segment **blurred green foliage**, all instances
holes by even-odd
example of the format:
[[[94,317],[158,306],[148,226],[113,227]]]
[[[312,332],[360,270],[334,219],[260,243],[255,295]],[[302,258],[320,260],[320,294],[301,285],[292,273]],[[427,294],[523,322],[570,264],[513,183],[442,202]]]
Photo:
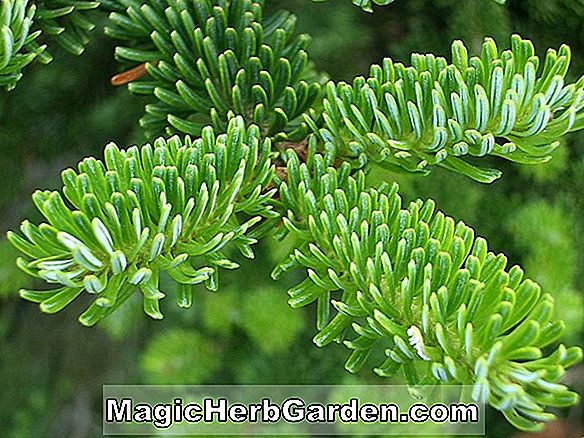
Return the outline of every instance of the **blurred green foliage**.
[[[292,311],[286,304],[285,284],[273,285],[269,277],[275,255],[286,251],[285,245],[266,242],[259,246],[255,263],[242,262],[244,269],[225,275],[225,287],[216,294],[201,290],[191,311],[181,312],[169,305],[161,323],[143,319],[139,305],[126,304],[115,317],[101,327],[89,330],[79,325],[75,317],[87,303],[76,303],[65,317],[42,315],[35,306],[17,299],[17,286],[27,285],[13,263],[15,254],[4,241],[0,245],[0,430],[5,437],[95,437],[101,435],[101,384],[157,383],[322,384],[383,382],[368,372],[353,379],[342,368],[344,349],[335,345],[319,351],[310,341],[314,329],[313,312]],[[583,345],[584,297],[583,228],[584,206],[584,134],[573,135],[549,164],[527,168],[496,161],[496,166],[504,170],[504,178],[486,187],[440,169],[427,178],[378,173],[369,176],[399,181],[404,200],[433,197],[439,208],[479,230],[493,250],[508,253],[511,263],[521,263],[528,274],[558,299],[560,316],[567,321],[566,342]],[[72,57],[53,48],[54,63],[31,66],[15,90],[0,97],[0,165],[3,170],[3,183],[0,187],[0,215],[3,231],[17,227],[20,216],[36,219],[29,195],[38,186],[58,187],[59,169],[75,164],[83,156],[98,155],[110,140],[122,145],[145,141],[136,123],[142,112],[143,101],[109,85],[109,77],[116,73],[112,42],[100,34],[101,22],[83,57]],[[298,14],[298,29],[314,37],[309,49],[316,68],[337,80],[368,73],[368,65],[388,55],[405,62],[411,53],[428,51],[447,56],[452,39],[459,38],[475,50],[486,35],[507,42],[512,31],[534,40],[536,47],[553,47],[566,42],[573,50],[573,73],[584,73],[584,0],[510,0],[506,6],[482,0],[399,0],[369,15],[345,1],[316,3],[299,0],[271,0],[268,8],[286,8]],[[490,437],[510,436],[513,432],[495,412],[489,412],[487,428]],[[576,368],[570,384],[578,391],[584,390],[583,370]],[[579,430],[583,415],[580,407],[569,413],[573,430]]]
[[[175,328],[157,332],[148,342],[141,356],[141,367],[145,376],[145,381],[150,384],[167,384],[171,382],[178,385],[197,384],[205,384],[214,373],[220,364],[220,345],[214,341],[212,337],[205,336],[193,330]]]

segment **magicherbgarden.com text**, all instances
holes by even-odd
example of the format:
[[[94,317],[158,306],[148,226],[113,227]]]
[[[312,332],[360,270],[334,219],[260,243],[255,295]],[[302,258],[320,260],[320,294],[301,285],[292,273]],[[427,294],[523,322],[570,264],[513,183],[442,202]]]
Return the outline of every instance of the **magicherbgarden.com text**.
[[[430,405],[415,403],[404,413],[397,404],[390,403],[384,404],[362,403],[356,398],[352,398],[346,403],[341,404],[337,403],[307,403],[300,398],[289,398],[281,403],[275,403],[266,397],[257,403],[246,404],[240,403],[231,403],[225,398],[214,399],[206,398],[199,403],[186,403],[180,398],[174,399],[172,403],[158,403],[154,405],[146,403],[136,403],[130,398],[119,399],[109,398],[105,400],[105,422],[140,423],[152,423],[155,427],[163,429],[171,427],[175,423],[185,422],[192,423],[246,423],[275,423],[281,421],[292,423],[306,422],[311,423],[371,423],[376,422],[387,423],[410,422],[416,423],[430,421],[438,423],[447,422],[479,422],[479,406],[471,403],[444,404],[440,403]]]
[[[376,435],[380,434],[397,436],[410,435],[480,435],[484,433],[485,403],[471,397],[475,386],[421,386],[414,388],[401,385],[187,385],[105,385],[103,393],[103,435],[255,435]]]

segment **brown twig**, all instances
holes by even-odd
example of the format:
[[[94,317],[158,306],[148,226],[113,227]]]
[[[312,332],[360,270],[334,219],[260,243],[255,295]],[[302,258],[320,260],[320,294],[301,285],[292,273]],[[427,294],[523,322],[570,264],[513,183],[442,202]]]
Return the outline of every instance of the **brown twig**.
[[[301,162],[306,162],[307,157],[308,153],[308,141],[304,140],[298,143],[292,142],[282,142],[279,146],[285,150],[288,149],[293,149],[296,153]]]
[[[148,63],[143,63],[131,69],[113,76],[110,81],[112,85],[117,86],[125,85],[147,74],[146,65]],[[157,65],[159,61],[155,61],[150,64]]]

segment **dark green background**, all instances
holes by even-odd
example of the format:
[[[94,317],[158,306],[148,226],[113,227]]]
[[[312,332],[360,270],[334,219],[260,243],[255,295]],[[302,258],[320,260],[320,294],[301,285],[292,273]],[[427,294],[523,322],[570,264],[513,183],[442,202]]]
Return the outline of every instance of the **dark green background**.
[[[221,291],[213,294],[202,289],[192,310],[179,310],[169,299],[163,304],[164,320],[155,323],[142,314],[140,302],[130,301],[112,318],[93,329],[83,328],[75,319],[87,303],[76,302],[60,315],[43,315],[37,306],[18,299],[17,289],[31,284],[14,266],[15,253],[4,241],[0,241],[0,432],[3,437],[101,437],[101,385],[105,383],[247,383],[290,384],[389,383],[369,373],[369,365],[356,377],[344,371],[345,348],[337,345],[319,349],[312,344],[314,310],[291,310],[286,303],[286,289],[297,273],[276,284],[269,279],[270,270],[284,249],[269,240],[258,245],[256,261],[244,261],[240,271],[223,275]],[[16,89],[0,97],[0,166],[0,220],[2,233],[17,228],[22,217],[39,220],[29,196],[37,188],[58,188],[60,171],[88,155],[100,156],[104,145],[113,140],[123,146],[146,141],[137,124],[144,103],[121,88],[115,89],[108,84],[117,67],[113,59],[113,43],[98,31],[83,57],[72,57],[53,48],[56,60],[50,65],[30,67]],[[512,264],[519,263],[558,300],[557,315],[567,321],[566,343],[582,345],[584,273],[582,242],[584,203],[584,134],[570,135],[549,164],[530,168],[496,162],[505,172],[503,179],[486,187],[441,169],[424,178],[372,173],[372,181],[382,178],[400,181],[402,198],[432,197],[445,212],[468,223],[489,240],[491,249],[507,253]],[[307,0],[279,1],[268,1],[268,8],[286,7],[298,14],[298,28],[313,35],[310,53],[315,66],[333,79],[350,80],[356,75],[367,74],[369,65],[387,56],[407,63],[410,52],[433,52],[447,57],[451,40],[461,38],[475,54],[485,36],[494,36],[501,47],[506,47],[513,32],[533,40],[540,55],[547,49],[567,42],[573,50],[572,81],[584,72],[584,0],[511,0],[503,7],[487,0],[400,0],[369,15],[345,0],[314,3]],[[581,436],[582,407],[561,413],[560,435],[549,429],[543,437]],[[488,437],[518,436],[496,412],[488,412]],[[568,375],[570,385],[581,392],[584,388],[584,367],[575,367]],[[101,29],[103,17],[95,13]]]

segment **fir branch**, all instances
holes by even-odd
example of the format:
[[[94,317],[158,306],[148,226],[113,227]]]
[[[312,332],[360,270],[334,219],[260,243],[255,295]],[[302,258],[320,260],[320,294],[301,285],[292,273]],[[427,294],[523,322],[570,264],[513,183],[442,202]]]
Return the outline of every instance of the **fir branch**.
[[[327,149],[335,149],[339,157],[356,161],[358,167],[369,161],[389,169],[413,172],[426,172],[429,166],[437,165],[462,173],[481,182],[490,182],[500,176],[500,171],[476,166],[468,157],[498,156],[515,162],[533,164],[548,161],[551,153],[559,144],[558,140],[563,134],[584,128],[584,77],[569,85],[565,79],[570,61],[570,49],[563,44],[558,51],[549,49],[543,62],[536,56],[532,43],[515,35],[511,42],[511,49],[500,52],[493,40],[487,38],[483,45],[481,56],[469,58],[466,47],[459,40],[452,45],[452,63],[431,54],[423,55],[413,54],[410,68],[386,58],[381,65],[372,66],[369,78],[357,77],[352,84],[330,82],[326,88],[322,128],[316,118],[305,118]]]
[[[317,302],[318,346],[342,340],[352,352],[345,367],[353,373],[362,367],[374,349],[385,348],[388,359],[375,370],[384,377],[402,371],[409,384],[458,383],[474,385],[473,400],[487,400],[520,429],[533,430],[552,418],[549,407],[574,405],[578,396],[559,383],[567,368],[582,359],[581,349],[561,346],[548,353],[562,334],[563,323],[552,318],[554,300],[516,266],[506,269],[507,258],[488,251],[486,242],[469,227],[436,211],[433,201],[417,201],[403,209],[396,185],[368,188],[362,168],[372,162],[392,170],[422,172],[437,164],[486,183],[498,177],[499,171],[475,167],[473,157],[497,156],[521,163],[546,162],[561,136],[584,127],[584,78],[570,85],[564,83],[571,55],[567,47],[549,51],[541,64],[530,42],[514,35],[510,49],[500,53],[492,40],[486,40],[480,57],[470,58],[462,42],[453,43],[452,63],[433,55],[413,55],[411,68],[387,59],[351,84],[330,82],[321,103],[319,79],[307,62],[307,36],[295,36],[295,17],[285,12],[264,18],[262,3],[249,0],[102,0],[102,9],[111,11],[107,33],[125,44],[116,50],[117,58],[132,69],[114,81],[128,84],[132,92],[153,97],[140,123],[152,134],[182,132],[199,137],[157,139],[154,144],[122,150],[110,144],[103,162],[90,157],[62,173],[63,191],[37,191],[32,198],[47,222],[36,225],[24,220],[20,234],[9,232],[9,241],[26,256],[17,262],[23,271],[58,287],[49,291],[21,290],[21,295],[49,313],[58,312],[86,291],[95,299],[79,320],[86,325],[94,325],[139,290],[146,314],[161,319],[159,286],[162,275],[175,280],[178,306],[191,306],[193,285],[204,282],[211,291],[218,287],[218,269],[236,269],[226,250],[233,246],[250,259],[255,240],[275,228],[278,238],[291,232],[300,244],[273,271],[275,279],[290,269],[305,268],[309,276],[289,291],[293,308]],[[34,58],[49,59],[36,41],[40,32],[29,32],[35,18],[45,34],[55,36],[69,51],[82,52],[92,26],[80,13],[96,6],[96,2],[46,1],[36,9],[25,2],[5,1],[1,3],[2,36],[0,81],[11,88],[20,76],[20,70]],[[281,154],[278,168],[271,164],[272,153]],[[350,327],[357,335],[352,341],[344,338]],[[371,1],[353,1],[365,9],[371,8]]]
[[[41,1],[34,3],[26,0],[5,0],[0,3],[0,86],[4,86],[9,90],[14,88],[22,75],[22,69],[37,59],[42,63],[49,63],[53,58],[46,49],[46,44],[41,45],[39,42],[45,35],[54,40],[71,53],[80,54],[90,39],[89,34],[95,25],[83,15],[84,11],[97,8],[100,2],[92,1],[52,0]]]
[[[100,1],[56,0],[44,0],[36,2],[38,8],[38,12],[35,18],[35,27],[39,29],[47,36],[69,52],[76,55],[82,54],[91,39],[91,33],[94,29],[95,25],[86,15],[86,11],[94,10],[100,6]]]
[[[142,292],[145,313],[154,318],[162,318],[158,301],[165,296],[158,288],[161,274],[169,275],[177,284],[177,304],[182,307],[190,307],[192,300],[192,285],[205,282],[208,289],[215,290],[218,286],[218,268],[235,269],[238,265],[226,257],[226,245],[235,245],[245,257],[253,258],[251,246],[262,232],[272,226],[270,218],[276,216],[268,202],[274,191],[265,191],[274,170],[270,160],[270,141],[262,139],[258,127],[245,128],[242,117],[231,120],[226,134],[216,136],[211,128],[204,129],[200,139],[158,139],[151,145],[120,150],[112,143],[105,150],[105,163],[89,157],[78,164],[79,170],[67,169],[62,173],[63,191],[37,191],[33,196],[36,206],[48,222],[37,226],[27,221],[22,222],[21,231],[24,236],[10,232],[7,238],[27,257],[17,262],[24,272],[60,287],[49,291],[20,291],[23,298],[40,303],[42,310],[49,313],[58,312],[83,292],[93,295],[95,300],[80,317],[80,323],[92,325],[115,310],[138,289]],[[269,219],[261,226],[254,226],[264,218]]]
[[[243,116],[247,123],[259,125],[265,134],[272,137],[284,132],[291,138],[299,139],[306,135],[306,129],[301,117],[314,103],[319,96],[320,86],[308,66],[308,59],[305,50],[309,40],[306,35],[294,36],[295,17],[284,11],[264,19],[260,3],[244,0],[222,1],[202,0],[169,2],[158,0],[143,1],[121,0],[127,10],[123,12],[112,12],[105,33],[129,45],[116,48],[116,57],[127,64],[146,63],[148,78],[130,83],[129,88],[133,93],[154,96],[158,101],[146,106],[146,114],[141,120],[141,125],[152,135],[178,132],[199,135],[204,126],[211,124],[218,130],[224,130],[229,114]]]
[[[352,175],[348,162],[335,169],[321,156],[310,153],[306,163],[302,163],[293,151],[288,150],[287,179],[278,186],[281,202],[288,212],[284,220],[285,229],[296,237],[298,245],[273,271],[275,280],[285,272],[297,268],[307,269],[307,278],[289,290],[291,306],[297,308],[316,302],[318,331],[313,341],[319,346],[342,341],[352,352],[344,367],[354,373],[363,366],[374,349],[384,349],[388,358],[374,369],[381,376],[391,376],[401,370],[408,384],[456,384],[475,385],[470,398],[485,401],[502,412],[513,425],[524,430],[535,430],[554,417],[548,411],[549,407],[570,406],[577,402],[578,396],[559,383],[567,368],[582,359],[581,348],[559,346],[547,355],[550,346],[556,344],[564,328],[563,322],[553,319],[554,299],[548,294],[542,294],[538,285],[525,277],[519,265],[506,270],[507,260],[504,254],[489,253],[485,239],[476,236],[471,228],[435,210],[435,202],[418,200],[403,209],[396,184],[368,189],[362,170]],[[357,336],[345,341],[346,333],[351,326]]]
[[[31,63],[35,58],[43,53],[46,47],[34,43],[41,32],[30,31],[36,12],[36,6],[33,4],[29,4],[28,0],[5,0],[0,3],[0,30],[1,34],[0,43],[0,86],[6,87],[9,90],[15,87],[17,82],[22,76],[22,69]]]

